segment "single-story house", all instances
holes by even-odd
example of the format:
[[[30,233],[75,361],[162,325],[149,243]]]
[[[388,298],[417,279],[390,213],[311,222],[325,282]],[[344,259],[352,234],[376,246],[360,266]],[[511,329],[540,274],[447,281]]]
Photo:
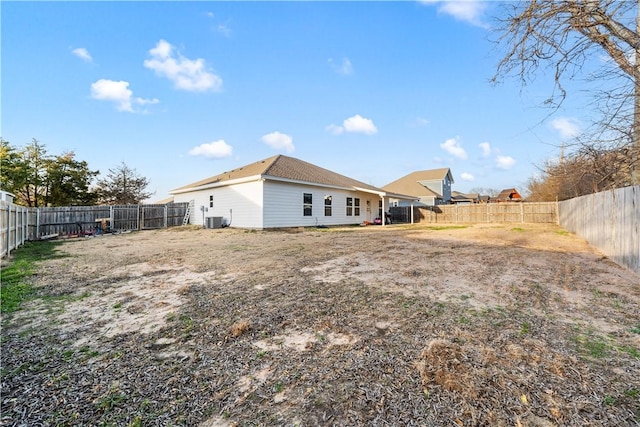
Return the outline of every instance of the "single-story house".
[[[396,193],[414,196],[418,199],[416,206],[433,206],[443,204],[447,204],[451,202],[451,186],[454,182],[450,168],[440,168],[413,172],[382,187],[383,190]],[[395,199],[391,199],[392,206],[408,206],[407,200]]]
[[[514,187],[509,189],[503,189],[495,198],[491,198],[490,202],[519,202],[524,201],[522,197]]]
[[[324,226],[360,224],[366,221],[373,223],[377,217],[384,223],[390,199],[405,201],[410,204],[416,199],[412,196],[390,192],[339,174],[298,159],[282,155],[277,155],[171,190],[174,202],[189,202],[192,208],[188,223],[200,225],[220,224],[241,228],[258,229],[305,226]]]

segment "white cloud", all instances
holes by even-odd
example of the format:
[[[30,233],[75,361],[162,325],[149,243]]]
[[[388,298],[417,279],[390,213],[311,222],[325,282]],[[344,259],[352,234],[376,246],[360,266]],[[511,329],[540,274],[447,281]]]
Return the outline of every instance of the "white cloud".
[[[516,160],[509,156],[505,156],[499,155],[496,158],[496,167],[502,169],[507,170],[511,168],[515,165],[516,161]]]
[[[223,140],[219,140],[207,143],[204,143],[189,150],[188,154],[194,156],[202,156],[208,158],[221,158],[228,157],[232,155],[232,147]]]
[[[482,153],[483,157],[488,157],[491,153],[491,147],[489,143],[490,142],[483,142],[479,144],[479,146],[482,150]]]
[[[132,92],[129,88],[129,82],[123,81],[116,81],[105,79],[101,79],[91,84],[91,95],[94,99],[114,102],[118,111],[133,112],[141,112],[139,111],[134,111],[133,104],[140,105],[156,104],[160,101],[156,98],[150,99],[145,99],[137,97],[133,99]]]
[[[427,5],[437,5],[437,9],[439,13],[443,13],[451,16],[460,21],[466,22],[483,28],[488,28],[487,24],[484,20],[484,13],[487,7],[486,1],[478,0],[460,0],[456,1],[444,0],[421,0],[420,3]]]
[[[222,79],[217,75],[211,72],[207,71],[204,59],[200,58],[193,60],[184,57],[178,52],[174,55],[175,48],[165,40],[160,40],[155,47],[148,51],[152,58],[144,61],[144,66],[155,71],[157,75],[167,78],[172,81],[177,89],[192,91],[205,91],[209,90],[218,91],[222,88]]]
[[[342,126],[338,126],[333,124],[331,124],[325,127],[328,132],[334,135],[339,135],[343,133],[344,133],[344,129]]]
[[[77,48],[72,50],[72,53],[76,56],[82,59],[87,62],[92,62],[93,58],[92,57],[86,48]]]
[[[293,144],[293,140],[291,136],[290,136],[277,131],[265,135],[261,137],[261,141],[263,142],[272,148],[277,149],[284,149],[287,153],[293,152],[295,148]]]
[[[581,133],[581,128],[579,123],[576,119],[564,117],[560,117],[551,121],[551,126],[554,130],[558,131],[562,139],[564,140],[573,138],[577,136]]]
[[[368,135],[376,134],[379,131],[371,119],[367,119],[357,114],[344,120],[342,126],[337,126],[333,124],[327,126],[325,129],[334,135],[339,135],[345,132],[354,133],[362,133]]]
[[[461,179],[464,181],[474,181],[475,178],[474,177],[472,174],[465,172],[464,171],[461,175]]]
[[[453,138],[447,139],[444,143],[440,144],[440,147],[447,152],[455,157],[462,159],[466,159],[467,155],[466,151],[461,146],[459,142],[459,138]]]
[[[328,61],[330,65],[335,72],[339,74],[346,75],[353,75],[353,67],[351,62],[347,57],[343,58],[341,63],[338,63],[331,58]]]
[[[361,133],[369,135],[377,133],[377,128],[371,120],[357,114],[343,121],[343,126],[346,132],[357,133]]]
[[[155,98],[151,99],[145,99],[137,97],[134,100],[135,103],[139,105],[150,105],[159,103],[159,100]]]

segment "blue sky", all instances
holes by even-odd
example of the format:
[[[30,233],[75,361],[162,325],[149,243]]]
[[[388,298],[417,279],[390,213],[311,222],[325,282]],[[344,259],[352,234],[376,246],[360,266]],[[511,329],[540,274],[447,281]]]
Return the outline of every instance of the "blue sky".
[[[455,180],[453,190],[467,191],[474,187],[523,189],[542,161],[557,155],[561,142],[581,132],[585,118],[580,99],[574,95],[553,115],[538,106],[552,91],[552,77],[541,73],[535,82],[523,88],[515,77],[493,86],[490,81],[501,55],[492,42],[491,21],[500,5],[496,2],[103,2],[3,2],[0,6],[2,25],[1,137],[20,148],[36,137],[52,155],[70,151],[104,175],[123,161],[150,180],[151,201],[167,198],[169,190],[277,154],[286,154],[379,187],[416,170],[450,167]]]

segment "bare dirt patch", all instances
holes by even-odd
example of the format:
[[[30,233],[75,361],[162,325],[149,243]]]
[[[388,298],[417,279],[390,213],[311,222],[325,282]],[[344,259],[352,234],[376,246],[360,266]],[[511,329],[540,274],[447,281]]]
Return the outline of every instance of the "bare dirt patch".
[[[412,226],[257,231],[180,228],[64,241],[58,249],[70,256],[42,262],[34,279],[40,296],[2,320],[2,425],[190,425],[217,426],[248,425],[588,425],[639,425],[640,417],[640,276],[614,264],[580,239],[552,225],[485,225],[464,228]]]

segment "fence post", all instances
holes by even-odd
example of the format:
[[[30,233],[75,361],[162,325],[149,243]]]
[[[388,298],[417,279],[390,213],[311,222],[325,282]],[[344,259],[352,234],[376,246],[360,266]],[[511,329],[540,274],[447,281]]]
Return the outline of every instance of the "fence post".
[[[7,208],[7,256],[11,255],[11,204],[10,202]]]
[[[520,203],[521,209],[521,223],[522,223],[526,222],[524,220],[524,206],[523,202]]]
[[[164,207],[164,228],[168,228],[168,205],[165,204]]]
[[[110,225],[111,231],[113,231],[115,230],[114,213],[114,206],[110,204],[109,209]]]

